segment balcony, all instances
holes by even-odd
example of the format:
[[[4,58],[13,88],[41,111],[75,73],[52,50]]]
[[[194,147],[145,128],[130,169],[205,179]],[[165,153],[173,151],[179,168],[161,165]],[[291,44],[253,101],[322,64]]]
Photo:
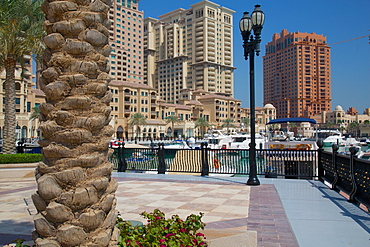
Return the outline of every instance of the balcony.
[[[203,41],[203,36],[198,36],[198,38],[197,36],[195,40],[198,41],[196,42]]]
[[[208,32],[210,33],[214,33],[215,32],[215,28],[210,26],[208,28]]]
[[[196,27],[195,31],[196,29],[196,32],[200,32],[203,31],[203,26],[198,26],[200,27]]]
[[[198,52],[199,51],[203,51],[203,46],[197,46],[195,50]]]
[[[198,57],[203,55],[203,51],[201,50],[196,52],[196,56]]]

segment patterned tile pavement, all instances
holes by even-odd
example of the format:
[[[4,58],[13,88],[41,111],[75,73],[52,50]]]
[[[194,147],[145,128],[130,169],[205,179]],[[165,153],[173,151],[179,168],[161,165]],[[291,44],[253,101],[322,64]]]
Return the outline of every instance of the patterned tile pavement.
[[[180,175],[168,174],[164,175],[125,173],[114,173],[113,175],[119,183],[119,188],[117,192],[118,208],[125,219],[144,221],[138,214],[145,210],[150,211],[157,207],[165,212],[167,216],[178,213],[182,218],[192,213],[204,212],[208,239],[217,238],[224,240],[218,247],[227,247],[250,246],[247,235],[256,238],[255,231],[257,231],[258,246],[298,246],[302,247],[321,246],[329,247],[348,246],[370,246],[370,215],[347,201],[346,199],[320,182],[311,180],[275,179],[260,178],[261,185],[256,187],[245,186],[246,177],[223,177],[217,176],[202,177],[198,175]],[[17,169],[0,166],[0,246],[19,237],[31,240],[31,233],[33,229],[32,215],[36,213],[30,197],[36,190],[32,164],[27,168]],[[231,245],[228,236],[241,240],[238,245],[234,240]]]
[[[288,222],[281,204],[275,202],[280,200],[273,185],[264,185],[257,187],[246,186],[242,183],[228,182],[216,179],[212,182],[195,180],[194,181],[170,179],[126,178],[116,177],[119,187],[116,193],[117,201],[117,208],[124,219],[130,220],[145,221],[139,214],[144,211],[149,212],[157,208],[163,211],[169,217],[174,214],[178,214],[181,218],[185,218],[188,214],[204,212],[203,221],[207,224],[206,229],[213,230],[220,236],[229,236],[233,234],[239,234],[249,230],[257,230],[258,238],[258,246],[298,246]],[[5,244],[19,237],[30,240],[33,228],[32,217],[36,212],[30,197],[36,190],[36,185],[33,179],[29,177],[6,182],[6,178],[0,179],[0,245]],[[265,211],[275,210],[277,215],[268,215]],[[264,201],[268,194],[269,202]],[[274,220],[269,220],[269,216],[273,216]]]

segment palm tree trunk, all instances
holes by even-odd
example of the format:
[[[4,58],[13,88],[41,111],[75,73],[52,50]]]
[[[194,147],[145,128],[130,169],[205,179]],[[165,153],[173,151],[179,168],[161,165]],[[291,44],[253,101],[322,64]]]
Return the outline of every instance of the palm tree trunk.
[[[16,108],[15,99],[16,95],[15,88],[15,78],[16,60],[10,56],[6,61],[5,67],[6,69],[5,92],[6,92],[5,97],[5,110],[4,129],[4,133],[3,154],[10,154],[15,152],[15,148],[16,132],[15,133],[16,125]]]
[[[172,138],[174,138],[174,123],[172,121],[171,125],[172,129]]]
[[[37,192],[31,197],[39,213],[34,218],[36,232],[35,239],[37,246],[116,246],[119,232],[115,227],[117,215],[115,193],[118,185],[111,176],[113,165],[107,161],[112,152],[107,147],[114,132],[113,128],[109,125],[111,109],[109,105],[112,95],[108,88],[109,77],[108,56],[111,49],[108,43],[110,22],[106,19],[111,4],[109,0],[81,1],[70,0],[64,1],[45,0],[43,10],[46,15],[45,28],[48,34],[44,39],[47,48],[44,53],[43,70],[40,80],[40,86],[46,96],[46,102],[40,105],[41,129],[45,139],[39,142],[43,149],[44,160],[36,168]]]

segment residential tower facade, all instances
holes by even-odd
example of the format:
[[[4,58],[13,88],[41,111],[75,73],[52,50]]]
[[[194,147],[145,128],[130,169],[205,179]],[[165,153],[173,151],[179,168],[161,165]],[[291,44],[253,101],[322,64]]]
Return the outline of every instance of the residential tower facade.
[[[233,95],[233,70],[234,72],[233,62],[232,45],[233,41],[232,20],[234,11],[209,1],[202,1],[193,5],[188,9],[181,8],[159,16],[159,19],[151,18],[146,18],[144,27],[145,59],[145,73],[144,80],[151,86],[157,89],[159,97],[170,103],[178,103],[180,99],[180,91],[183,89],[190,89],[195,91],[201,89],[211,93],[225,93],[231,96]]]
[[[110,39],[109,43],[112,49],[109,59],[110,65],[110,75],[113,80],[115,80],[142,84],[144,80],[143,76],[144,72],[143,61],[143,24],[144,16],[143,12],[138,10],[138,4],[139,0],[114,0],[111,8],[109,12],[109,18],[112,23],[110,30]]]
[[[278,118],[293,117],[311,117],[325,111],[331,111],[331,87],[330,64],[330,47],[327,45],[325,36],[312,33],[304,33],[298,32],[292,33],[282,29],[280,35],[276,33],[272,36],[272,41],[266,45],[266,52],[263,58],[264,104],[273,104],[276,108]]]

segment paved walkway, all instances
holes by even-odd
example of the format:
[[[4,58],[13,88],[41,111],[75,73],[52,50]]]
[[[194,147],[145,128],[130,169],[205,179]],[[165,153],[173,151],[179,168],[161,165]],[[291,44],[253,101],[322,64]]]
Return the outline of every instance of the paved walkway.
[[[370,246],[370,216],[366,213],[349,203],[335,192],[330,190],[320,182],[316,181],[276,179],[260,178],[261,186],[251,187],[245,185],[247,177],[238,177],[216,176],[204,177],[189,175],[168,174],[164,175],[129,173],[113,173],[119,184],[119,188],[116,194],[118,200],[117,207],[124,219],[144,221],[139,215],[142,211],[151,211],[157,207],[168,215],[177,214],[183,218],[192,213],[196,214],[200,212],[205,213],[203,220],[207,224],[205,234],[214,246],[232,247],[243,246],[336,246]],[[29,196],[36,191],[32,168],[24,168],[15,172],[5,168],[0,170],[0,246],[20,237],[31,240],[31,232],[33,228],[32,215],[36,213]],[[230,235],[234,241],[230,242]]]

